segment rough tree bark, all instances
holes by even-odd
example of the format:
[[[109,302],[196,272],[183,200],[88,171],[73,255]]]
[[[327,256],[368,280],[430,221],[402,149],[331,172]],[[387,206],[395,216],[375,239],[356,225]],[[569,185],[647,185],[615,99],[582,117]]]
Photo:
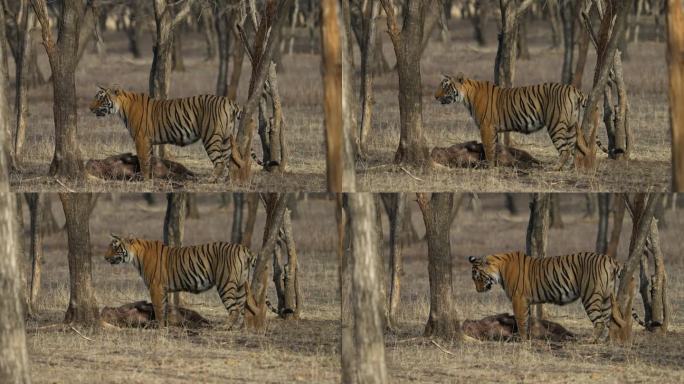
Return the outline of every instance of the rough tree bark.
[[[373,72],[371,68],[371,61],[375,54],[376,32],[376,22],[380,9],[380,4],[379,0],[370,0],[364,2],[361,33],[363,43],[360,47],[361,63],[361,87],[360,98],[362,111],[361,118],[361,124],[359,136],[359,155],[364,158],[366,157],[367,147],[367,141],[372,127],[371,123],[373,98]]]
[[[14,149],[13,156],[16,160],[21,156],[26,134],[26,120],[28,113],[28,80],[29,70],[28,59],[31,55],[31,49],[33,45],[30,30],[34,23],[35,15],[29,10],[29,2],[20,0],[18,9],[16,11],[16,19],[14,23],[16,29],[15,44],[16,48],[14,53],[16,90],[15,91],[15,111],[16,121],[14,135]]]
[[[349,137],[343,123],[343,100],[342,77],[343,65],[342,60],[343,52],[342,41],[345,34],[340,30],[342,15],[338,0],[322,0],[321,5],[321,48],[323,64],[324,108],[326,132],[327,159],[326,157],[328,191],[333,192],[355,192],[354,157],[349,158],[350,153],[347,148]]]
[[[401,276],[403,272],[402,253],[404,242],[401,238],[401,233],[404,223],[404,218],[406,211],[407,194],[403,193],[386,193],[381,195],[382,199],[389,221],[389,239],[390,261],[390,269],[391,273],[390,282],[388,324],[390,328],[396,328],[398,324],[397,318],[398,314],[401,296]]]
[[[385,358],[384,345],[382,304],[385,299],[381,294],[382,277],[378,275],[380,260],[378,250],[377,233],[375,227],[375,215],[376,211],[374,196],[368,193],[356,193],[346,195],[348,202],[347,213],[350,221],[351,263],[352,288],[353,292],[352,301],[355,355],[355,382],[362,383],[386,383],[388,379]]]
[[[244,201],[244,194],[240,192],[234,192],[233,195],[233,201],[234,205],[232,222],[231,233],[231,243],[242,243],[242,229]]]
[[[41,267],[43,252],[43,228],[42,230],[43,212],[41,204],[43,196],[39,193],[27,193],[25,196],[27,204],[29,208],[30,224],[30,234],[29,257],[31,261],[31,277],[29,280],[29,290],[28,305],[30,313],[35,313],[37,299],[40,292],[41,280]]]
[[[533,257],[546,257],[548,241],[548,233],[550,218],[551,194],[534,193],[530,205],[530,215],[528,223],[526,238],[526,254]],[[544,319],[543,304],[536,304],[531,312],[531,317],[536,318],[536,320],[540,320]]]
[[[164,220],[163,233],[163,241],[165,245],[176,247],[182,246],[187,203],[187,193],[182,192],[176,193],[167,193],[167,207]],[[169,302],[174,310],[181,306],[181,292],[175,292],[170,295]]]
[[[259,20],[252,21],[255,25],[256,32],[254,37],[253,44],[249,45],[243,28],[238,28],[240,38],[247,55],[251,58],[252,69],[247,100],[243,107],[243,114],[237,129],[236,146],[232,150],[229,164],[232,178],[239,183],[247,182],[251,176],[251,154],[252,140],[257,120],[255,115],[258,109],[258,105],[265,82],[268,76],[268,71],[273,55],[274,49],[278,44],[281,26],[287,17],[287,12],[293,0],[270,0],[264,3]],[[252,15],[256,19],[256,11]]]
[[[4,146],[0,148],[0,238],[3,239],[0,254],[0,356],[2,356],[0,364],[0,382],[7,383],[30,383],[28,355],[26,345],[22,295],[19,245],[15,242],[16,224],[15,199],[9,192],[9,187],[7,171],[7,159]],[[9,117],[5,108],[0,108],[0,123],[7,121]],[[6,94],[3,85],[5,78],[0,80],[0,93]],[[0,143],[5,140],[5,130],[0,129]],[[0,12],[4,11],[2,5],[0,5]],[[0,48],[0,52],[4,51],[4,46]],[[0,24],[3,29],[5,24]]]
[[[610,340],[623,344],[631,343],[632,337],[632,307],[635,291],[634,273],[639,265],[650,229],[656,206],[660,203],[661,194],[640,194],[634,197],[633,202],[625,195],[625,203],[631,208],[633,225],[628,258],[624,265],[621,273],[617,290],[617,297],[612,300],[612,323],[609,329]]]
[[[421,169],[426,169],[430,164],[427,144],[423,133],[422,110],[422,84],[420,68],[421,50],[426,9],[433,2],[429,0],[408,0],[404,9],[402,29],[399,27],[393,4],[390,0],[381,0],[387,17],[388,32],[392,41],[397,62],[397,70],[399,81],[398,95],[400,111],[400,141],[394,160],[397,164],[415,167]]]
[[[55,131],[55,150],[49,173],[53,176],[70,179],[80,178],[83,173],[83,165],[77,139],[77,109],[75,83],[75,71],[77,62],[78,44],[81,20],[87,7],[92,6],[91,2],[84,3],[80,0],[64,0],[61,4],[61,11],[58,18],[58,41],[54,40],[49,21],[46,0],[31,0],[34,11],[41,26],[43,43],[47,54],[52,72],[53,94],[53,108]]]
[[[89,221],[89,217],[92,200],[92,195],[85,193],[61,193],[60,197],[66,221],[66,225],[68,245],[68,258],[70,282],[70,295],[69,304],[65,316],[65,323],[75,323],[87,326],[95,325],[99,316],[99,312],[92,284],[92,266]]]
[[[229,64],[231,44],[231,39],[232,27],[235,22],[235,11],[219,9],[217,15],[212,17],[215,24],[218,52],[218,72],[216,90],[216,95],[227,97],[229,86],[228,82],[229,76]],[[207,14],[210,12],[203,12]]]
[[[153,60],[150,68],[149,83],[149,96],[155,99],[167,99],[170,87],[170,76],[172,68],[172,64],[171,55],[173,43],[173,32],[190,11],[193,0],[182,0],[181,8],[174,12],[174,7],[179,4],[178,2],[172,3],[167,0],[153,0],[154,12],[156,31],[153,47]],[[160,158],[168,158],[168,150],[165,145],[158,146]]]
[[[350,221],[347,210],[348,208],[348,198],[351,194],[337,194],[336,203],[336,216],[338,235],[337,253],[338,263],[338,274],[340,290],[340,334],[341,376],[341,382],[346,384],[355,382],[356,362],[354,335],[354,322],[352,306],[351,257],[351,232]]]
[[[424,337],[436,336],[447,341],[461,340],[462,336],[460,324],[453,299],[454,295],[453,288],[453,262],[451,256],[451,246],[449,234],[451,223],[451,213],[453,209],[454,197],[452,193],[433,193],[429,201],[425,193],[417,193],[417,201],[422,211],[426,230],[426,239],[428,247],[428,268],[430,287],[430,314],[424,330]]]
[[[672,132],[672,151],[673,191],[684,192],[684,4],[677,0],[668,0],[667,23],[668,38],[667,45],[667,53],[669,72],[670,123]]]
[[[8,54],[7,49],[8,46],[5,31],[6,29],[4,4],[0,4],[0,66],[4,67],[0,69],[0,134],[5,138],[0,143],[0,150],[5,158],[3,160],[5,165],[11,170],[16,169],[16,158],[11,143],[11,137],[9,101],[9,75],[7,71]]]
[[[301,311],[301,300],[298,273],[298,261],[296,247],[292,231],[291,214],[290,210],[286,209],[284,213],[283,221],[278,243],[275,249],[273,263],[274,270],[273,279],[275,284],[278,301],[278,313],[280,317],[286,320],[299,318]]]
[[[569,0],[560,0],[560,17],[562,22],[563,34],[563,47],[564,51],[563,58],[563,64],[561,72],[561,82],[565,84],[571,84],[573,79],[573,69],[575,37],[576,15],[575,9],[577,9],[573,1]]]

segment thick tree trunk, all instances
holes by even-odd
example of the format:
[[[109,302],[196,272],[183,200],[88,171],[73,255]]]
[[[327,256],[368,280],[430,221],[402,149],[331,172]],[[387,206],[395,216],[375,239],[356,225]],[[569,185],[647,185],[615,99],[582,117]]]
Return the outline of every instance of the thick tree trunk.
[[[669,72],[670,123],[672,132],[673,191],[684,192],[684,5],[681,1],[673,0],[668,0],[667,25],[668,36],[667,47],[667,52]]]
[[[367,151],[367,141],[372,127],[371,123],[373,98],[373,72],[371,66],[371,61],[375,54],[376,32],[376,20],[378,16],[380,8],[380,4],[379,0],[370,0],[365,3],[366,9],[363,10],[362,31],[362,38],[363,44],[360,48],[361,56],[361,93],[360,97],[362,110],[360,136],[360,155],[364,158]]]
[[[11,143],[11,137],[9,99],[9,74],[7,69],[8,57],[8,44],[5,32],[6,31],[4,5],[0,3],[0,66],[3,66],[0,69],[0,134],[5,138],[0,143],[0,150],[5,158],[3,160],[5,165],[11,170],[16,169],[16,158]]]
[[[15,111],[16,121],[14,139],[14,158],[18,159],[22,155],[22,151],[25,140],[26,130],[26,120],[28,113],[28,80],[29,70],[28,59],[31,55],[33,45],[31,37],[30,29],[34,23],[34,14],[29,12],[28,3],[22,1],[21,10],[22,15],[21,20],[17,20],[17,24],[18,51],[15,57],[15,79],[16,83],[15,102]]]
[[[394,160],[396,164],[425,169],[430,165],[427,143],[423,134],[422,109],[422,84],[420,66],[421,56],[421,48],[426,10],[426,6],[433,3],[428,0],[409,0],[406,4],[402,29],[399,28],[393,5],[389,0],[381,0],[387,16],[388,31],[392,41],[397,61],[397,71],[399,80],[400,134],[400,141]]]
[[[453,299],[454,295],[453,288],[453,262],[451,256],[451,247],[449,234],[450,228],[450,216],[453,206],[453,194],[447,193],[433,193],[429,202],[425,194],[418,193],[418,203],[421,209],[426,229],[426,237],[428,248],[428,270],[430,286],[430,314],[424,330],[424,337],[430,337],[435,336],[448,341],[458,340],[462,338],[460,324]]]
[[[608,242],[607,238],[608,232],[608,226],[610,210],[610,194],[606,193],[602,193],[598,195],[599,218],[596,245],[596,252],[604,254],[607,252],[608,246]]]
[[[83,173],[83,165],[77,139],[77,109],[75,83],[75,71],[77,62],[78,44],[80,29],[80,23],[86,7],[91,5],[78,0],[64,0],[62,7],[62,11],[58,19],[59,40],[55,41],[52,34],[47,14],[47,6],[45,0],[32,0],[33,8],[41,25],[43,42],[49,59],[53,81],[53,110],[55,130],[55,150],[49,173],[53,176],[70,179],[80,178]]]
[[[381,294],[382,277],[378,275],[380,259],[377,247],[377,234],[375,226],[375,215],[376,211],[374,196],[368,193],[356,193],[347,195],[350,226],[352,257],[352,305],[354,324],[354,338],[356,366],[355,373],[355,381],[359,383],[386,383],[388,379],[385,360],[383,326],[382,303],[385,299]]]
[[[40,292],[41,282],[41,267],[43,252],[43,232],[42,228],[43,214],[41,203],[43,196],[38,193],[28,193],[25,195],[30,214],[30,236],[29,257],[31,261],[31,274],[28,299],[30,312],[35,314],[36,308],[36,302]]]
[[[259,204],[259,197],[257,193],[249,193],[247,196],[247,217],[241,241],[241,243],[249,248],[251,248],[252,239],[256,220],[257,212]]]
[[[351,194],[337,194],[336,205],[336,215],[338,235],[337,253],[338,261],[338,272],[340,291],[340,330],[341,382],[346,384],[355,382],[356,362],[356,358],[354,336],[354,322],[352,306],[352,276],[351,233],[350,220],[348,214],[348,198]]]
[[[65,316],[65,323],[75,323],[87,326],[95,325],[99,316],[99,312],[92,284],[92,268],[89,220],[89,216],[91,204],[91,194],[75,193],[61,193],[60,196],[66,221],[68,245],[68,253],[70,284],[70,295],[69,304]]]
[[[607,246],[606,254],[613,258],[617,257],[617,251],[621,234],[622,229],[625,210],[625,205],[624,200],[621,196],[617,194],[612,194],[613,206],[613,227],[611,231],[610,239]]]
[[[167,207],[164,220],[163,235],[163,240],[165,245],[176,247],[182,246],[187,203],[187,193],[182,192],[176,193],[167,193]],[[169,302],[175,310],[181,306],[181,296],[180,292],[171,293]]]
[[[244,194],[240,192],[233,193],[233,198],[234,206],[232,223],[231,236],[231,243],[241,243],[242,239],[242,228],[244,200]]]
[[[390,283],[388,323],[391,328],[396,328],[398,324],[398,315],[401,298],[401,275],[403,274],[402,251],[404,242],[401,238],[401,232],[404,225],[404,218],[406,211],[407,194],[403,193],[393,193],[391,194],[381,194],[382,198],[389,221],[389,239],[390,261],[390,270],[391,272]]]
[[[215,17],[212,17],[215,23],[215,27],[217,39],[218,55],[218,74],[216,88],[216,95],[228,97],[228,92],[229,86],[228,82],[229,72],[229,67],[232,27],[234,23],[234,12],[226,12],[226,14],[220,14]],[[234,96],[232,100],[236,100]],[[239,46],[239,44],[234,45]]]
[[[564,51],[563,58],[563,64],[561,74],[561,82],[565,84],[571,84],[573,79],[573,69],[574,53],[575,37],[576,15],[573,1],[561,0],[560,9],[560,14],[563,30],[563,47]]]
[[[324,109],[325,116],[327,157],[326,159],[328,192],[353,192],[355,188],[354,167],[353,159],[347,159],[348,152],[345,147],[346,140],[343,119],[342,74],[342,44],[343,32],[340,28],[342,16],[338,1],[332,0],[323,0],[321,4],[321,37],[323,61]]]
[[[550,218],[551,194],[534,193],[530,205],[530,215],[528,223],[526,239],[526,254],[533,257],[546,257],[547,253],[548,237],[548,233]],[[536,304],[532,312],[532,316],[538,320],[544,319],[543,309],[542,304]]]
[[[298,260],[294,238],[292,233],[291,214],[290,210],[286,209],[284,213],[282,228],[280,234],[278,244],[275,249],[273,264],[274,269],[273,278],[275,284],[278,301],[278,313],[280,317],[286,320],[293,319],[298,319],[301,312],[301,301],[300,292],[298,284]]]

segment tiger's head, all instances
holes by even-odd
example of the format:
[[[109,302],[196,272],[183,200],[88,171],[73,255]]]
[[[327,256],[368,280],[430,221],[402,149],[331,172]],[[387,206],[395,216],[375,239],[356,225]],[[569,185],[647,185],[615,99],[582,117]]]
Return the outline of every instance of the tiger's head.
[[[112,88],[107,88],[98,86],[99,89],[89,107],[90,111],[100,118],[109,114],[117,114],[120,108],[120,103],[118,99],[123,92],[120,88],[116,87]]]
[[[463,101],[466,95],[466,89],[468,81],[465,77],[463,73],[459,73],[455,76],[447,75],[442,74],[443,78],[435,94],[435,99],[444,105],[444,104],[459,103]]]
[[[129,248],[130,243],[128,240],[114,234],[110,234],[111,240],[109,247],[104,257],[106,261],[113,265],[124,263],[129,263],[133,259],[134,255],[133,251]]]
[[[478,257],[474,256],[469,256],[468,259],[472,266],[472,276],[477,292],[484,292],[490,290],[493,285],[500,282],[500,272],[496,260],[489,260],[487,255]]]

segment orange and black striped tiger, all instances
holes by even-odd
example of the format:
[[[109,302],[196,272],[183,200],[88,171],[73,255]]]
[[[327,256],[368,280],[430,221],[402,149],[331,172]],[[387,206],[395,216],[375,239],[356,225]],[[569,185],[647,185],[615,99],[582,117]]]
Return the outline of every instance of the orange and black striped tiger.
[[[168,292],[182,292],[201,293],[215,286],[223,303],[233,322],[232,326],[242,326],[250,274],[255,258],[248,248],[242,245],[220,242],[184,247],[172,247],[165,245],[160,241],[120,237],[112,234],[112,240],[104,258],[111,264],[129,263],[136,267],[149,290],[155,314],[155,319],[162,324],[167,324],[168,304]]]
[[[111,88],[100,87],[90,107],[91,112],[100,117],[110,114],[119,114],[135,143],[137,153],[144,178],[152,178],[150,162],[153,145],[161,144],[188,145],[201,140],[208,155],[214,166],[212,177],[214,181],[223,176],[236,126],[235,121],[240,118],[241,108],[229,98],[211,95],[204,95],[168,100],[157,100],[144,93],[127,92],[117,87]]]
[[[488,291],[493,284],[500,284],[511,301],[519,332],[524,339],[528,338],[529,332],[528,326],[529,306],[533,304],[549,303],[564,305],[581,298],[584,307],[594,327],[593,340],[598,341],[609,323],[617,278],[620,268],[617,262],[607,255],[590,252],[543,258],[530,257],[521,252],[511,252],[478,257],[471,256],[467,259],[472,265],[472,278],[478,292]]]
[[[485,157],[490,165],[496,165],[496,149],[497,133],[510,131],[528,134],[546,127],[553,143],[560,154],[558,168],[562,169],[577,149],[586,154],[587,150],[577,136],[580,124],[580,112],[585,106],[587,98],[582,92],[573,86],[557,83],[547,83],[521,87],[501,88],[488,81],[480,81],[466,78],[461,72],[456,76],[445,75],[434,97],[443,104],[463,103],[479,128],[485,152]]]

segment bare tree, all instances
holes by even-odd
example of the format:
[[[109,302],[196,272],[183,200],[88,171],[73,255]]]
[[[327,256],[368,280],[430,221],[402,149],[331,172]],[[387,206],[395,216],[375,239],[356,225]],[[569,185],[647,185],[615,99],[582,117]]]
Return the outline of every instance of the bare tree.
[[[422,84],[420,68],[421,52],[421,45],[426,14],[428,6],[433,4],[432,0],[407,0],[403,15],[403,24],[400,30],[393,4],[390,0],[381,0],[387,19],[388,32],[392,41],[397,61],[397,70],[399,81],[398,95],[400,111],[400,124],[401,130],[399,145],[395,155],[395,163],[402,165],[407,165],[423,169],[429,165],[429,156],[427,144],[423,134],[422,111]]]
[[[256,14],[256,10],[252,9],[252,22],[255,26],[256,32],[252,44],[249,43],[243,27],[239,27],[239,36],[241,40],[252,65],[252,69],[247,100],[244,104],[244,111],[237,130],[236,142],[231,151],[230,164],[231,175],[237,182],[245,182],[251,177],[251,151],[253,134],[255,130],[257,121],[255,114],[257,112],[262,90],[269,75],[269,69],[275,48],[279,42],[281,25],[287,17],[287,12],[293,0],[270,0],[265,2],[258,18]]]
[[[548,232],[550,221],[551,194],[534,193],[530,205],[530,214],[526,236],[526,254],[530,256],[543,258],[547,256]],[[544,315],[542,303],[534,306],[534,313],[531,314],[531,317],[537,320],[544,320]]]
[[[60,3],[61,7],[58,17],[58,41],[54,40],[49,22],[46,0],[31,0],[34,11],[41,26],[43,43],[48,56],[52,72],[53,86],[55,138],[55,152],[50,168],[50,175],[67,178],[78,178],[83,172],[83,165],[77,139],[77,109],[75,85],[75,71],[77,63],[78,43],[81,20],[87,7],[92,6],[91,1],[85,2],[78,0],[65,0]]]
[[[342,13],[338,1],[332,0],[322,0],[321,5],[321,48],[323,59],[324,110],[325,116],[327,156],[326,160],[328,188],[329,192],[353,192],[355,188],[354,165],[349,146],[349,131],[345,129],[344,118],[343,82],[342,78],[343,67],[342,58],[344,33],[340,28],[342,21]]]
[[[625,195],[625,201],[629,207],[632,214],[633,227],[629,250],[629,255],[620,274],[619,285],[616,298],[612,300],[612,323],[609,330],[611,340],[622,343],[630,343],[632,338],[632,307],[635,291],[634,273],[639,265],[650,229],[656,206],[660,203],[661,195],[657,194],[639,194],[632,199]]]
[[[362,21],[362,45],[360,45],[361,59],[361,93],[360,98],[362,105],[361,125],[359,137],[359,147],[360,151],[359,155],[364,156],[367,151],[367,141],[372,127],[371,122],[373,98],[373,72],[371,69],[371,60],[374,56],[376,39],[376,22],[380,9],[380,2],[376,0],[364,1],[364,5]]]
[[[66,220],[70,285],[70,295],[69,304],[65,316],[65,323],[76,323],[88,326],[92,326],[96,324],[99,314],[92,283],[92,269],[89,218],[94,198],[91,194],[83,193],[61,193],[60,198]]]
[[[282,226],[279,236],[278,243],[274,251],[273,268],[274,266],[273,276],[278,302],[277,310],[280,317],[286,320],[299,318],[302,310],[302,301],[300,292],[298,260],[295,242],[292,230],[291,215],[291,210],[285,209]]]
[[[665,333],[667,332],[671,316],[669,303],[667,293],[667,275],[665,269],[664,257],[660,245],[659,237],[658,220],[654,217],[649,230],[640,264],[640,291],[644,308],[644,321],[647,329],[654,332]],[[654,275],[649,275],[649,264],[653,263],[654,271]]]
[[[389,221],[389,238],[390,260],[390,268],[391,272],[390,285],[388,323],[390,327],[395,328],[398,322],[397,318],[398,314],[401,296],[400,292],[401,284],[401,276],[403,272],[402,253],[404,242],[401,238],[401,233],[404,223],[404,218],[406,211],[407,194],[403,193],[386,193],[381,195],[382,199]]]
[[[163,233],[163,240],[164,244],[174,247],[182,247],[187,203],[187,193],[183,192],[177,193],[167,193],[167,206],[164,220]],[[170,301],[175,311],[181,304],[181,292],[175,292],[170,295]]]
[[[16,158],[11,146],[10,119],[10,115],[8,99],[9,91],[9,75],[7,72],[7,62],[8,62],[6,30],[5,15],[4,5],[0,1],[0,66],[3,66],[0,69],[0,133],[6,139],[2,141],[2,146],[0,150],[5,158],[3,163],[10,169],[16,169]]]
[[[388,378],[385,360],[382,305],[385,299],[381,294],[382,277],[378,275],[380,261],[375,220],[375,198],[369,193],[346,194],[350,231],[351,255],[352,297],[354,358],[356,362],[353,381],[360,383],[386,383]],[[343,355],[342,360],[348,358]]]
[[[43,252],[43,230],[42,226],[43,216],[43,210],[41,204],[43,195],[39,193],[27,193],[25,196],[27,204],[29,208],[30,216],[30,235],[29,258],[31,261],[31,277],[29,280],[29,291],[28,306],[31,313],[35,313],[35,307],[38,296],[40,292],[41,280],[41,267]]]
[[[428,247],[428,270],[430,285],[430,314],[424,332],[425,337],[435,336],[450,341],[462,339],[462,335],[454,301],[453,280],[453,262],[451,256],[451,245],[449,236],[454,200],[453,193],[433,193],[429,201],[425,193],[417,193],[417,201],[422,211],[426,230],[426,239]]]
[[[684,6],[680,1],[672,0],[668,0],[667,22],[668,38],[667,44],[669,75],[670,123],[672,132],[672,155],[673,163],[672,167],[673,175],[673,191],[684,192],[684,106],[684,62]]]

